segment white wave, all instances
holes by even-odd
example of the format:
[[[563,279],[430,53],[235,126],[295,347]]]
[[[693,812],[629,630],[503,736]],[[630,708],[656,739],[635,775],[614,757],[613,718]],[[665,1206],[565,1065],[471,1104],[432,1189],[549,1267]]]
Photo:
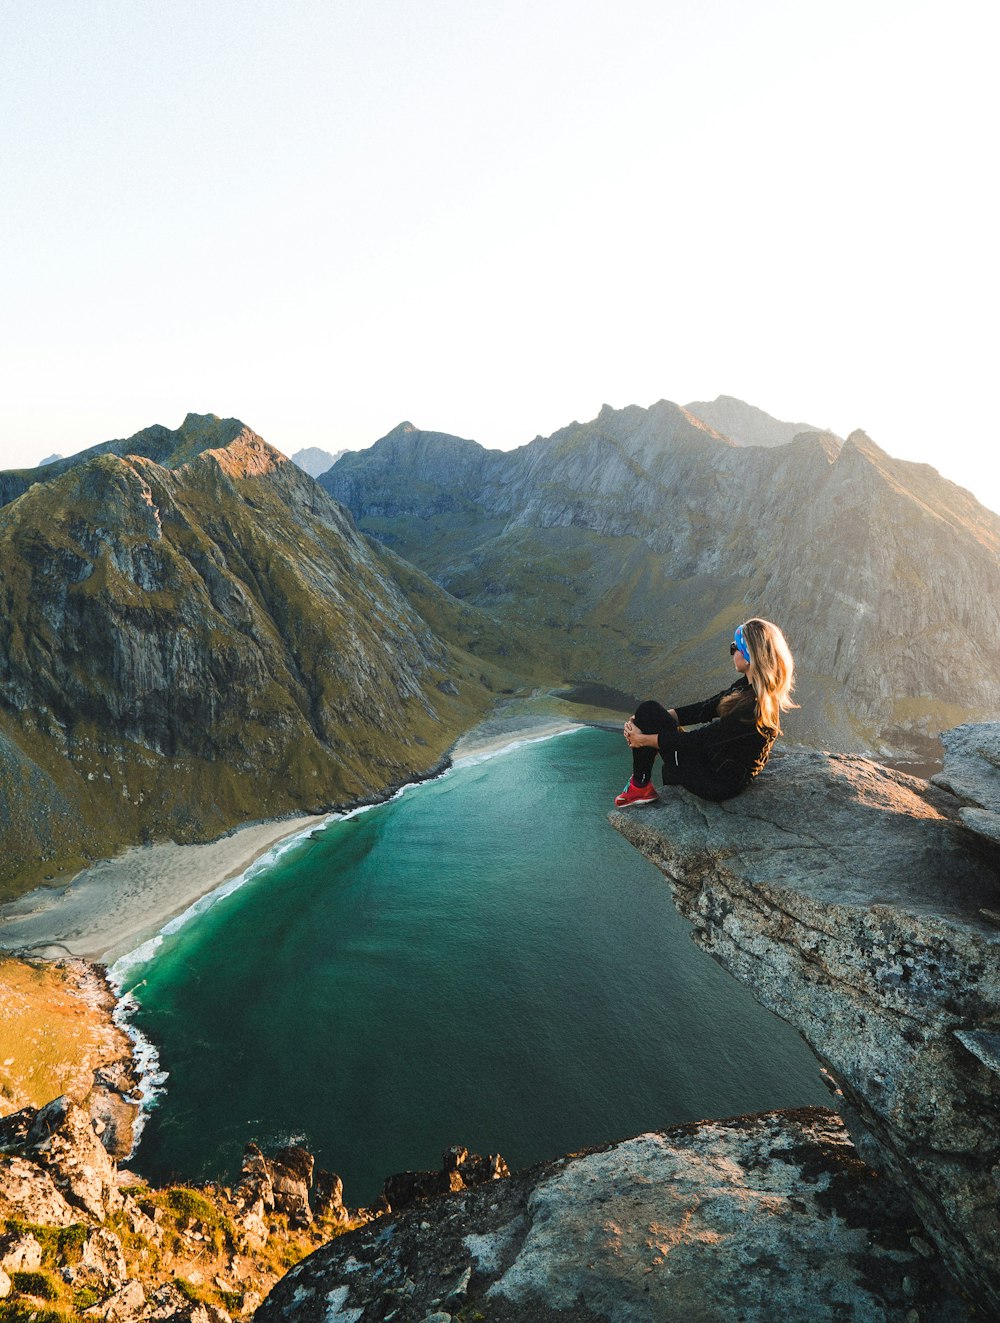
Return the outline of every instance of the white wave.
[[[132,1017],[139,1004],[131,993],[122,994],[120,985],[108,970],[108,980],[116,997],[116,1003],[112,1018],[115,1024],[126,1034],[132,1045],[132,1057],[139,1083],[139,1110],[134,1124],[132,1145],[128,1158],[134,1156],[151,1109],[165,1092],[165,1084],[169,1074],[161,1068],[158,1049],[133,1022]]]

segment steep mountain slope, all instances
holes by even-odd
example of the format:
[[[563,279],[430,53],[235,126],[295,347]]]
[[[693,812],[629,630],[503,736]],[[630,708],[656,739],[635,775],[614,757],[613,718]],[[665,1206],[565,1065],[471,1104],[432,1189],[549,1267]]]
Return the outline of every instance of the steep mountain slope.
[[[403,424],[368,450],[345,456],[320,481],[352,510],[362,526],[423,568],[452,593],[534,627],[570,674],[683,701],[728,680],[723,635],[749,613],[777,619],[787,630],[799,663],[802,710],[787,722],[791,737],[851,749],[917,747],[921,739],[947,725],[997,711],[989,660],[1000,623],[1000,519],[927,466],[894,460],[858,431],[842,445],[828,433],[806,432],[785,445],[739,447],[684,409],[663,400],[649,409],[602,410],[599,416],[505,454]]]
[[[512,632],[454,601],[418,572],[360,537],[349,515],[297,467],[240,423],[189,416],[181,430],[153,429],[134,438],[141,455],[126,442],[85,455],[0,509],[0,813],[6,825],[0,883],[9,894],[42,873],[53,874],[122,845],[150,838],[204,839],[242,821],[325,807],[375,793],[435,764],[455,737],[490,702],[489,686],[507,678],[491,661],[517,644]],[[455,644],[437,635],[410,602],[413,597]]]

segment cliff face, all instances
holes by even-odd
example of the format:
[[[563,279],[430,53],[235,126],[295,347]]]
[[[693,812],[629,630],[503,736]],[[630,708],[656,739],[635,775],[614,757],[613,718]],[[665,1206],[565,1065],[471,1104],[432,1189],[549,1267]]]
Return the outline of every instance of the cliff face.
[[[719,637],[752,612],[778,620],[788,633],[799,666],[802,712],[789,719],[794,738],[850,749],[919,747],[920,739],[961,721],[995,713],[990,657],[1000,624],[1000,519],[927,466],[895,461],[859,431],[842,444],[828,433],[804,432],[785,445],[739,446],[687,411],[663,400],[649,409],[610,410],[511,452],[489,452],[469,441],[401,426],[369,449],[344,456],[320,481],[351,509],[361,526],[419,565],[453,594],[532,627],[569,673],[633,692],[643,688],[676,702],[694,699],[726,678]]]
[[[434,765],[455,737],[490,702],[491,662],[510,642],[510,632],[453,601],[412,568],[368,544],[347,513],[300,470],[242,424],[189,418],[177,434],[157,429],[49,469],[0,512],[0,811],[6,826],[0,883],[9,889],[148,838],[206,839],[239,822],[322,808],[378,792]]]
[[[939,787],[856,758],[800,751],[775,758],[748,793],[723,805],[707,805],[682,791],[666,793],[657,807],[611,814],[611,823],[664,872],[680,912],[692,922],[692,938],[771,1008],[801,1031],[842,1091],[853,1136],[864,1154],[908,1192],[927,1230],[961,1281],[993,1312],[1000,1312],[1000,1234],[996,1177],[1000,1158],[1000,854],[988,831],[975,831],[987,794],[972,802],[970,786],[987,784],[998,801],[1000,776],[990,754],[1000,745],[1000,726],[958,731]],[[944,788],[945,783],[966,786],[961,800]]]

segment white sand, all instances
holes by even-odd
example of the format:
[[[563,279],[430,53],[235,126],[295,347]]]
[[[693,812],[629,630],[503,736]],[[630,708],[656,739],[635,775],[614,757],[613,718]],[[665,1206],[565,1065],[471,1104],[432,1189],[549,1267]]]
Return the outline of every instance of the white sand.
[[[0,908],[0,949],[33,949],[39,954],[53,956],[68,954],[111,964],[117,957],[135,949],[202,896],[245,871],[258,858],[284,838],[300,834],[325,821],[325,817],[309,816],[250,825],[209,844],[183,845],[168,843],[132,848],[116,858],[89,867],[63,888],[41,887]]]
[[[523,743],[550,738],[578,728],[579,724],[564,720],[523,717],[503,722],[487,722],[462,736],[452,751],[452,757],[455,764],[516,747]]]

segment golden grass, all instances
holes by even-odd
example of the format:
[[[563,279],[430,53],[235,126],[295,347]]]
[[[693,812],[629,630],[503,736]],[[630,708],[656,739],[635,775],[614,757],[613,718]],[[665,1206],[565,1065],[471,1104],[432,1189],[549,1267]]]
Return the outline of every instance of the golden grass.
[[[29,1105],[39,1107],[63,1093],[81,1099],[92,1086],[94,1069],[122,1057],[128,1050],[127,1038],[109,1022],[106,1000],[102,1006],[96,977],[82,974],[80,966],[32,962],[0,954],[0,1116]]]

